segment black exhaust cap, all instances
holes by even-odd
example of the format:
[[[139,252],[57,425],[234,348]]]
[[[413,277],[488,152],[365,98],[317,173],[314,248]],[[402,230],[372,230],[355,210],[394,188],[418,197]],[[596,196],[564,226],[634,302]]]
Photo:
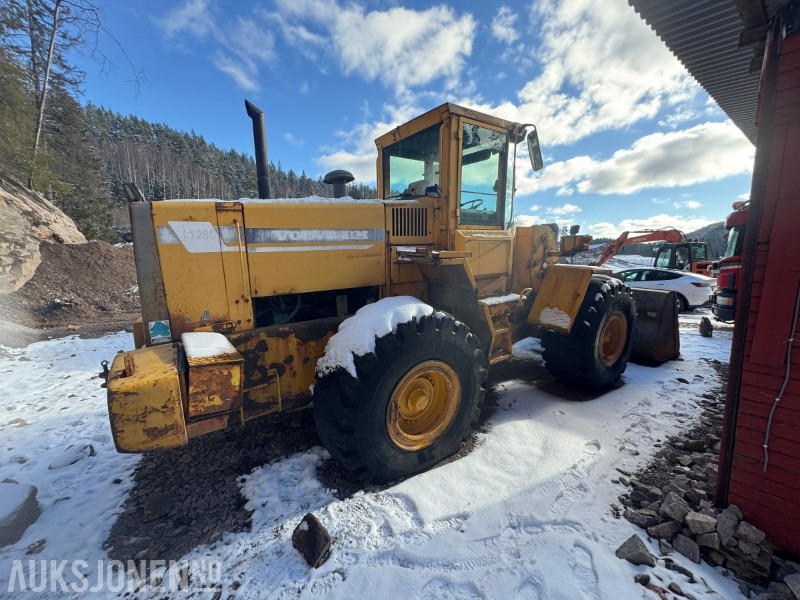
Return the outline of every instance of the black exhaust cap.
[[[323,183],[328,184],[333,186],[333,197],[336,198],[344,197],[346,194],[346,184],[355,180],[354,176],[349,172],[345,170],[335,170],[328,173],[324,176]]]
[[[257,177],[258,192],[259,198],[264,199],[270,198],[270,185],[269,181],[267,144],[264,114],[262,110],[257,107],[247,100],[244,101],[248,116],[252,119]]]

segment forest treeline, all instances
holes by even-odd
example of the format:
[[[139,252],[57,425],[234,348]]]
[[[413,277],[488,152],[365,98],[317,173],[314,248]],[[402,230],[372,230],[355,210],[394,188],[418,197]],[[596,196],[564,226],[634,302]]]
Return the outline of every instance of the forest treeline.
[[[79,100],[83,73],[68,61],[75,51],[98,52],[93,43],[103,31],[98,6],[89,0],[0,0],[0,176],[12,176],[45,194],[71,218],[88,239],[115,240],[112,214],[124,198],[121,184],[132,181],[149,200],[180,198],[218,198],[228,200],[256,196],[255,163],[250,155],[232,150],[222,150],[193,131],[189,133],[87,103],[84,107]],[[331,196],[331,187],[310,176],[270,163],[271,194],[276,197]],[[375,189],[358,183],[350,188],[365,197],[375,197]]]

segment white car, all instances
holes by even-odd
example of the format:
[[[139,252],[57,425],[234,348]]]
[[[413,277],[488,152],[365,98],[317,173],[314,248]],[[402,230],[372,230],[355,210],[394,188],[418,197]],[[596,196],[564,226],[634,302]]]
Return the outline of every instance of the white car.
[[[632,288],[638,288],[661,289],[676,292],[679,312],[688,310],[708,304],[716,284],[716,280],[710,277],[693,273],[683,272],[660,268],[638,268],[621,271],[613,274],[616,278],[620,279]]]

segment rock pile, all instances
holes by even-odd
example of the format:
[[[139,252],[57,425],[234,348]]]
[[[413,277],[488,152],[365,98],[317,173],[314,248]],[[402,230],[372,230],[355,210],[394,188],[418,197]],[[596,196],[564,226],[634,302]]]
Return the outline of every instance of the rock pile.
[[[26,283],[33,275],[41,260],[39,247],[42,242],[76,244],[85,243],[86,239],[77,229],[72,221],[59,209],[43,196],[27,189],[19,182],[11,178],[1,178],[0,183],[0,294],[13,292]]]
[[[726,568],[751,583],[743,583],[743,592],[747,595],[753,592],[764,598],[780,597],[785,592],[787,599],[800,598],[790,593],[791,576],[800,572],[800,565],[776,557],[765,539],[765,533],[746,520],[738,506],[731,505],[722,510],[711,505],[716,485],[719,447],[724,407],[724,393],[707,394],[699,402],[703,412],[698,425],[686,434],[669,438],[648,466],[634,476],[625,473],[615,481],[630,489],[618,498],[625,508],[623,514],[624,518],[647,531],[648,537],[659,540],[660,551],[665,554],[671,549],[698,564],[703,558],[710,564]],[[762,587],[768,581],[770,588]]]

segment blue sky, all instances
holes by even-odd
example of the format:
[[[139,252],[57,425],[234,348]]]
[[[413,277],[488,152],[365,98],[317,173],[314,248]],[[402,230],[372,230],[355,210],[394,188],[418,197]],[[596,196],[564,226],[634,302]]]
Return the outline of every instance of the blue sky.
[[[316,177],[336,167],[351,170],[363,182],[375,181],[375,137],[418,114],[449,100],[520,122],[537,123],[546,167],[534,175],[526,160],[518,161],[516,212],[520,221],[578,224],[594,235],[615,235],[625,229],[672,226],[688,231],[725,217],[732,202],[749,193],[754,148],[623,0],[560,0],[496,3],[467,0],[449,4],[417,1],[269,0],[258,2],[211,0],[130,0],[103,4],[103,20],[143,77],[137,91],[126,59],[107,37],[100,46],[117,67],[109,71],[95,61],[84,59],[86,101],[200,134],[219,147],[252,153],[251,128],[242,103],[247,97],[266,112],[270,160]]]

